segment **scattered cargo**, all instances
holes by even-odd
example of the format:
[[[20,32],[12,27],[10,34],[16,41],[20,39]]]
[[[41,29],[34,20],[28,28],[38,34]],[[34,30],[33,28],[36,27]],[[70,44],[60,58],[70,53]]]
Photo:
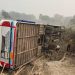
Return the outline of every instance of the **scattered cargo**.
[[[54,26],[54,25],[43,25],[43,26],[41,26],[42,31],[41,31],[42,33],[40,34],[40,39],[39,39],[40,40],[39,43],[42,46],[42,52],[49,56],[51,59],[58,60],[61,59],[63,57],[62,55],[64,50],[63,47],[65,45],[63,43],[64,42],[64,35],[63,35],[65,31],[65,28],[63,26]],[[58,46],[60,47],[58,48]],[[61,51],[61,50],[63,50]],[[62,57],[61,56],[62,56]],[[57,57],[57,58],[56,58]]]

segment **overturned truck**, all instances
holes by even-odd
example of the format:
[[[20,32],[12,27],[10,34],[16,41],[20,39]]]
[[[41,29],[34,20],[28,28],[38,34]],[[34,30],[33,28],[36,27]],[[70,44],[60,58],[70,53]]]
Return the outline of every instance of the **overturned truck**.
[[[64,26],[60,26],[48,25],[41,25],[40,28],[40,36],[39,43],[42,47],[42,52],[46,54],[44,55],[48,55],[49,56],[51,60],[60,60],[62,58],[63,54],[63,47],[64,37],[65,27]]]
[[[3,66],[10,69],[16,69],[23,65],[24,65],[32,61],[36,58],[36,56],[41,54],[41,52],[46,54],[44,55],[47,55],[52,59],[50,60],[57,59],[57,57],[62,57],[58,55],[62,55],[62,50],[61,52],[62,47],[61,47],[63,39],[64,27],[59,26],[47,25],[36,24],[35,22],[30,21],[16,20],[18,21],[10,20],[1,20],[0,23],[0,66],[2,66],[3,68]]]

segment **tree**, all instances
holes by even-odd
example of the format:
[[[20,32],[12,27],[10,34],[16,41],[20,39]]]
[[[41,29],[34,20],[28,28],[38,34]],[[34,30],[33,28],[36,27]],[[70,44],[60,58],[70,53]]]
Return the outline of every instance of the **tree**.
[[[75,24],[75,14],[71,20],[70,19],[70,24],[73,24],[71,25]]]
[[[2,14],[3,18],[7,19],[11,19],[10,15],[8,14],[9,13],[4,10],[2,10]]]
[[[50,24],[50,17],[49,16],[40,14],[39,19],[43,22],[47,24]]]

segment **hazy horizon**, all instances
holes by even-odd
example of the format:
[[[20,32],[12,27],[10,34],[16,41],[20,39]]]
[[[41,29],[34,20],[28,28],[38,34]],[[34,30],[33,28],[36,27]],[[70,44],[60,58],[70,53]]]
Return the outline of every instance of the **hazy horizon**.
[[[8,12],[13,11],[23,13],[36,15],[34,16],[38,17],[40,13],[41,14],[47,15],[52,17],[53,16],[56,14],[59,14],[65,16],[71,16],[75,15],[75,7],[74,9],[75,5],[75,0],[1,0],[0,5],[0,11],[3,10],[7,11]]]

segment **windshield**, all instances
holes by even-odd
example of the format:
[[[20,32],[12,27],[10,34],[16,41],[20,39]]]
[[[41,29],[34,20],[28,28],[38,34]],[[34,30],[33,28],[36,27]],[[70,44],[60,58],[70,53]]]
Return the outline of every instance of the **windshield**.
[[[9,58],[9,54],[10,44],[10,27],[6,27],[2,26],[2,28],[0,25],[0,36],[1,34],[0,39],[1,43],[0,41],[1,46],[0,44],[1,56],[1,58],[5,58],[8,59]]]

